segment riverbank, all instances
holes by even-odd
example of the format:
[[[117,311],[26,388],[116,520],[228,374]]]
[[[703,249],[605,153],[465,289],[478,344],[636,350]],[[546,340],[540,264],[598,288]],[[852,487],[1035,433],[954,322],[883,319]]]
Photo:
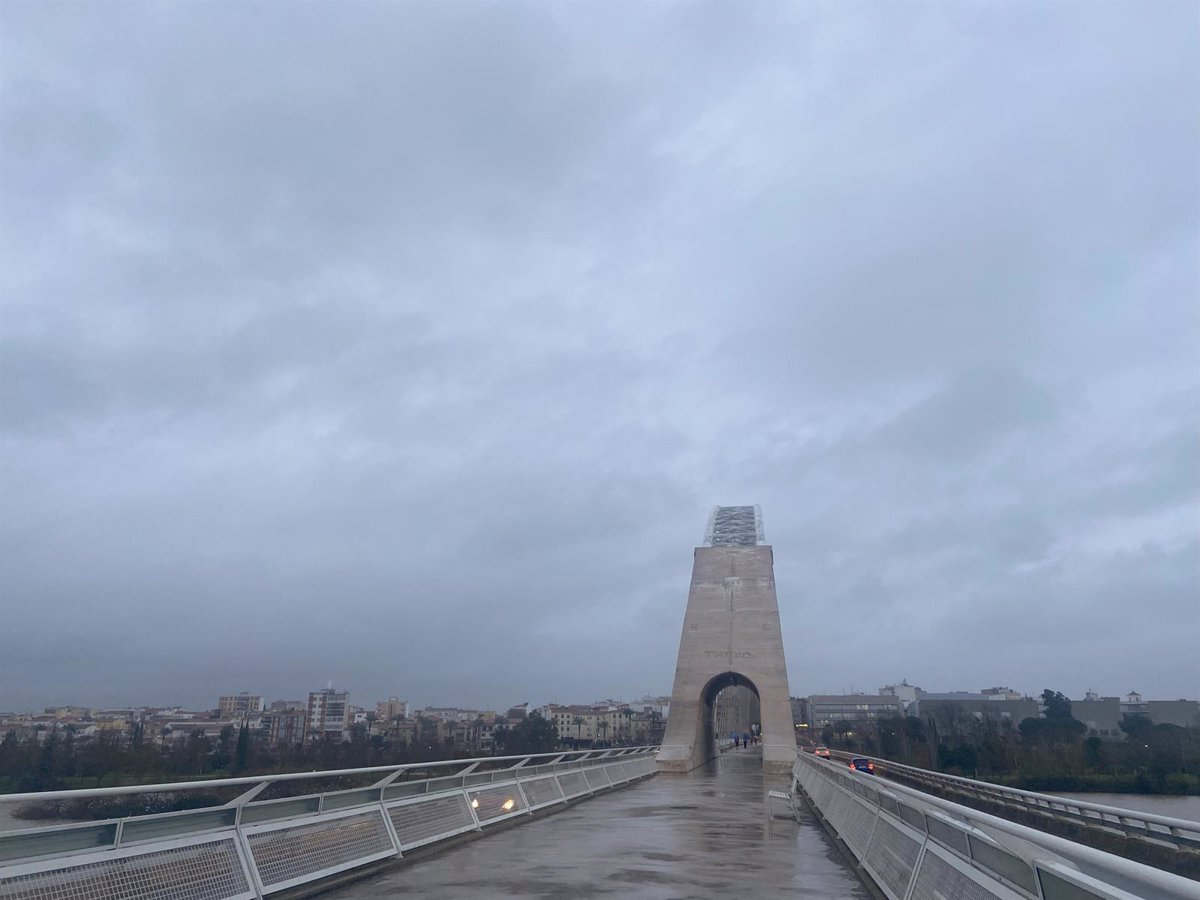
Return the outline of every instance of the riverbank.
[[[1171,773],[1160,780],[1144,774],[1121,774],[1115,775],[1093,774],[1011,775],[979,776],[979,779],[1019,789],[1042,793],[1060,794],[1065,792],[1082,794],[1093,793],[1175,796],[1179,797],[1200,796],[1200,776],[1181,773]]]

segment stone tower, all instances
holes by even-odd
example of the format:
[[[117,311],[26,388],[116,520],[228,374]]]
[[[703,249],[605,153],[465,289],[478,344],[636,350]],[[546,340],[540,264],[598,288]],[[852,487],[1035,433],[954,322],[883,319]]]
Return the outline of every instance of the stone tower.
[[[773,570],[773,549],[765,544],[761,514],[758,506],[714,507],[706,529],[705,545],[696,549],[667,726],[658,760],[660,772],[687,772],[717,755],[712,711],[717,694],[726,687],[741,685],[757,693],[760,702],[764,770],[776,772],[790,771],[797,754]]]

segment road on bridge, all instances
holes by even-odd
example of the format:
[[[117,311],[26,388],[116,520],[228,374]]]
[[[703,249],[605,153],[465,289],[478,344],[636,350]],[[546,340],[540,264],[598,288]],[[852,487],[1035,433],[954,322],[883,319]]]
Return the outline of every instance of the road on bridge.
[[[396,867],[327,895],[342,900],[363,900],[396,896],[433,898],[458,897],[559,898],[620,897],[721,900],[773,900],[777,898],[869,898],[868,894],[834,849],[820,826],[803,811],[799,822],[768,817],[767,790],[789,790],[787,779],[763,776],[759,753],[735,750],[689,775],[660,775],[560,812]]]

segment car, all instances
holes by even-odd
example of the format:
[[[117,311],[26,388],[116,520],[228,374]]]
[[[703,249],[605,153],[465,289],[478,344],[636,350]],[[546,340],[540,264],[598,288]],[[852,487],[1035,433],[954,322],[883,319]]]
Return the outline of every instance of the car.
[[[822,758],[829,759],[831,756],[830,750],[823,746],[817,746],[813,752],[815,756]]]
[[[874,762],[867,758],[858,757],[850,759],[849,768],[869,774],[875,774],[875,767]]]

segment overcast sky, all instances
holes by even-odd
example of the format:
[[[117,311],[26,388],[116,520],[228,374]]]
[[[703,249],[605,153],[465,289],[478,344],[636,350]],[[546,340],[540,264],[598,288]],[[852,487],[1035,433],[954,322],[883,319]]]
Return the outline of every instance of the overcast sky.
[[[670,692],[692,561],[712,504],[761,504],[775,566],[792,693],[875,690],[903,678],[929,690],[1012,688],[1195,698],[1200,692],[1200,9],[1195,2],[861,4],[637,3],[7,3],[0,4],[2,482],[0,711],[69,703],[213,705],[221,692],[296,698],[333,680],[362,705],[393,694],[423,704],[499,707]]]

